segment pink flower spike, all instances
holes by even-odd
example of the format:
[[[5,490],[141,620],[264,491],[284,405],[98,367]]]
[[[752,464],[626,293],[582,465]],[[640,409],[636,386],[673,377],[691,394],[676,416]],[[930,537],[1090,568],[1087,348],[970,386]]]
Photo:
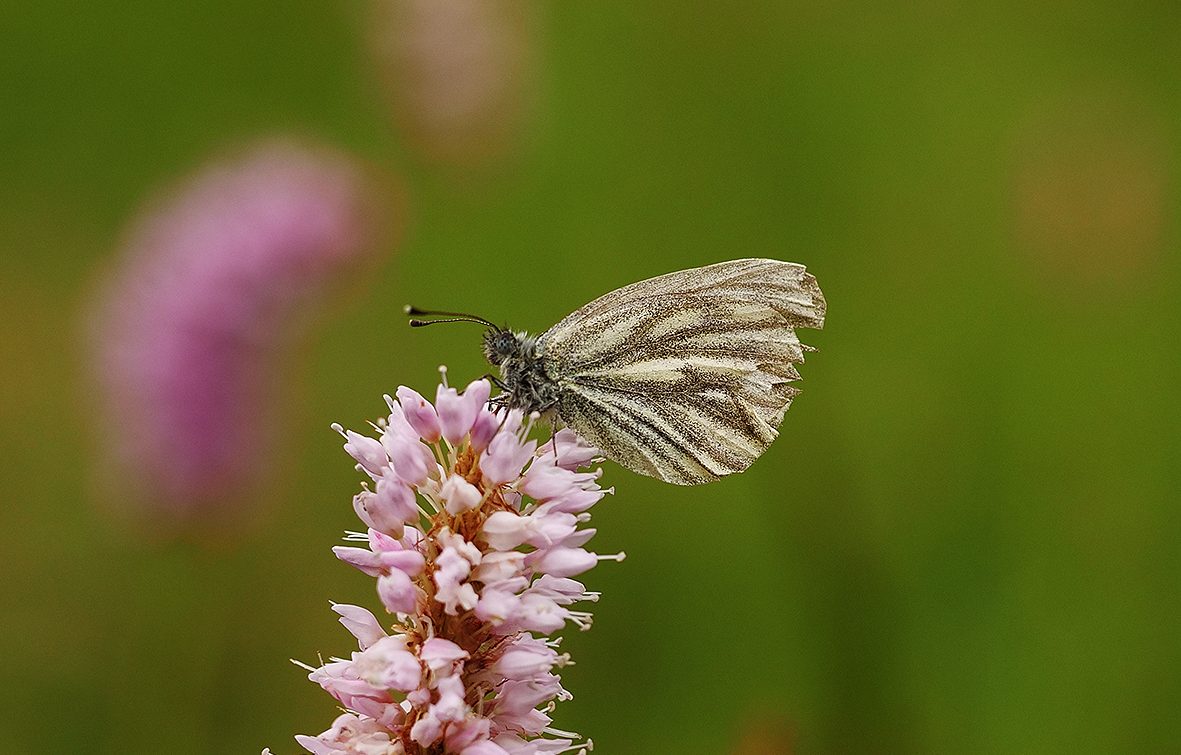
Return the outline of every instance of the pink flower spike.
[[[591,627],[592,615],[571,605],[599,597],[569,577],[604,559],[582,548],[594,534],[587,509],[602,495],[595,475],[546,464],[518,410],[494,415],[486,406],[489,384],[476,380],[461,394],[445,387],[437,391],[439,413],[406,388],[391,405],[389,424],[378,423],[381,452],[391,460],[385,472],[353,498],[358,516],[368,524],[368,547],[340,546],[333,549],[339,558],[375,578],[379,600],[395,616],[390,627],[363,607],[334,607],[361,648],[347,660],[332,660],[309,675],[349,710],[339,726],[317,737],[300,737],[305,748],[330,755],[407,755],[427,750],[440,755],[556,755],[580,749],[569,736],[551,725],[554,704],[570,698],[553,671],[570,659],[554,650],[559,640],[532,635],[559,631],[568,623],[582,630]],[[361,458],[376,449],[361,433],[348,436],[351,451]],[[448,447],[427,445],[433,417]]]
[[[405,386],[400,386],[396,392],[398,398],[406,420],[422,439],[429,443],[433,443],[439,440],[441,436],[441,430],[438,416],[434,407],[421,395],[415,391]]]
[[[112,502],[138,507],[164,524],[218,520],[262,499],[263,485],[289,451],[283,440],[282,417],[272,387],[280,382],[291,349],[341,281],[364,271],[380,247],[380,217],[393,215],[365,165],[340,152],[280,136],[217,159],[174,186],[150,198],[127,228],[120,256],[97,289],[93,308],[87,312],[87,341],[104,419],[103,449],[114,466],[103,471],[113,490]]]

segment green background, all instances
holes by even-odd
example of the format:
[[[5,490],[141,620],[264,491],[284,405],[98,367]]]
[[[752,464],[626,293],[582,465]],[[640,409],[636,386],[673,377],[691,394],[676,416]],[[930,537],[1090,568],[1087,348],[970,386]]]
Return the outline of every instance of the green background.
[[[1172,2],[868,3],[557,3],[534,6],[533,101],[517,151],[472,171],[421,157],[389,118],[382,83],[365,48],[366,7],[350,2],[236,3],[18,3],[5,8],[0,37],[0,621],[2,749],[9,752],[296,752],[291,734],[320,732],[334,717],[333,702],[286,661],[352,649],[327,600],[377,605],[370,581],[335,561],[328,549],[355,520],[349,502],[358,480],[328,423],[359,427],[400,382],[430,391],[443,361],[457,382],[482,374],[475,328],[406,329],[401,304],[463,308],[537,331],[598,294],[649,275],[731,258],[763,255],[806,263],[830,301],[827,330],[803,336],[816,347],[779,442],[746,474],[701,488],[673,488],[608,465],[604,481],[619,491],[595,509],[598,551],[629,554],[586,575],[602,594],[593,631],[566,639],[578,663],[562,675],[576,698],[557,709],[556,724],[592,737],[603,753],[856,752],[1168,752],[1181,742],[1179,326],[1177,238],[1181,7]],[[97,506],[90,483],[96,445],[115,435],[86,388],[81,335],[91,285],[140,201],[226,147],[279,131],[306,134],[353,151],[400,178],[409,204],[405,237],[364,284],[349,291],[284,365],[283,437],[257,454],[282,462],[262,518],[217,539],[148,537]]]

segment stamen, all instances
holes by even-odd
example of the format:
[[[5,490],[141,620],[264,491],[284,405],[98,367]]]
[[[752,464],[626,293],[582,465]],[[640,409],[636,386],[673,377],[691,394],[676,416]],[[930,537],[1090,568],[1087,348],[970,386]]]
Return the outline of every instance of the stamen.
[[[578,627],[580,631],[587,631],[592,628],[593,618],[589,612],[570,612],[567,617],[570,621]]]

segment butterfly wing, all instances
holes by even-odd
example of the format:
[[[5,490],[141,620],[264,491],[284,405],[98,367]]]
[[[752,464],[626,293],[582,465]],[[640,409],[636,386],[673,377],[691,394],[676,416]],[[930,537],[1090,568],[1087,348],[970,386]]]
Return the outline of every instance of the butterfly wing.
[[[590,302],[538,337],[548,374],[562,389],[557,411],[562,420],[614,460],[638,472],[677,484],[702,484],[744,470],[768,448],[797,389],[789,384],[800,377],[794,365],[803,362],[805,349],[794,332],[797,327],[822,328],[827,305],[814,277],[801,265],[766,259],[743,259],[668,274],[626,286]]]

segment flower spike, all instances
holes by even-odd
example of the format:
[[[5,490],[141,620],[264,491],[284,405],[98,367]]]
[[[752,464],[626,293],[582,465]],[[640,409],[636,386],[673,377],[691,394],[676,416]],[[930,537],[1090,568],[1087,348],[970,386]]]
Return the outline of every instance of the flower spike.
[[[545,755],[589,750],[591,742],[550,726],[555,702],[571,698],[555,671],[573,663],[548,636],[569,624],[585,631],[591,624],[591,614],[570,606],[600,598],[571,577],[617,555],[600,556],[583,548],[595,531],[581,526],[591,517],[586,511],[607,493],[597,483],[599,472],[579,472],[601,455],[568,430],[541,444],[527,437],[536,423],[517,412],[497,411],[488,402],[491,385],[479,379],[460,392],[444,383],[437,388],[435,405],[405,386],[386,399],[391,415],[374,424],[378,438],[332,426],[345,440],[344,447],[370,481],[354,498],[354,508],[369,530],[345,538],[354,545],[334,547],[336,556],[376,580],[378,598],[393,621],[387,624],[362,606],[333,605],[342,623],[357,640],[359,650],[310,669],[309,678],[330,693],[346,711],[321,735],[295,737],[300,745],[315,755],[456,753],[460,755]]]

